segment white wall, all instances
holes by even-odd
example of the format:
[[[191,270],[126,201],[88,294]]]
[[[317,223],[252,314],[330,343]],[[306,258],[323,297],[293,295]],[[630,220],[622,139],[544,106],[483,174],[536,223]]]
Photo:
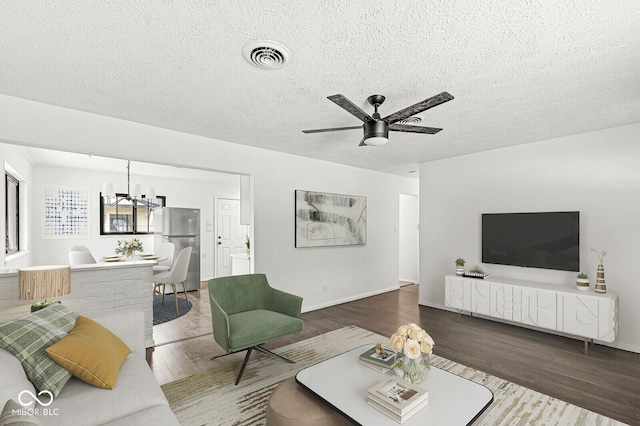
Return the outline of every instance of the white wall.
[[[303,309],[309,310],[397,288],[398,284],[398,233],[394,229],[399,223],[399,193],[417,194],[419,181],[391,175],[255,148],[67,109],[7,96],[0,95],[0,114],[3,118],[0,128],[0,141],[77,152],[91,152],[95,155],[122,157],[124,152],[130,160],[234,172],[253,175],[254,201],[253,205],[254,219],[252,248],[255,258],[255,272],[265,272],[274,287],[299,294],[304,298]],[[364,246],[294,249],[294,193],[296,189],[310,190],[366,196],[368,204],[368,243]]]
[[[640,287],[637,281],[637,265],[640,258],[640,146],[638,139],[640,124],[631,125],[421,164],[420,172],[420,304],[444,307],[444,275],[455,271],[454,260],[459,256],[466,259],[466,269],[478,264],[493,276],[528,279],[563,285],[574,285],[576,273],[497,265],[481,264],[481,214],[496,212],[522,212],[579,210],[584,231],[580,243],[581,268],[595,281],[598,258],[591,248],[607,251],[604,262],[607,290],[619,293],[619,336],[612,346],[640,353]]]
[[[112,182],[116,192],[126,192],[126,161],[122,168],[111,172],[52,167],[35,167],[30,185],[31,205],[30,228],[32,232],[31,262],[35,265],[50,264],[66,264],[68,260],[68,248],[73,245],[85,245],[90,249],[95,257],[113,253],[118,241],[132,236],[114,235],[100,235],[99,206],[99,195],[103,182]],[[167,196],[167,206],[197,208],[201,209],[201,279],[206,280],[214,277],[214,241],[213,228],[207,232],[205,225],[207,220],[214,224],[214,197],[222,197],[240,199],[240,180],[239,176],[228,180],[236,182],[228,184],[194,180],[143,176],[136,174],[132,165],[131,182],[140,184],[144,191],[150,186],[155,186],[157,194]],[[48,239],[41,237],[43,189],[46,185],[89,189],[90,193],[91,219],[91,238],[68,238]],[[147,252],[153,252],[153,236],[137,235]]]
[[[415,283],[419,283],[419,240],[418,217],[419,212],[418,197],[413,195],[400,194],[399,203],[400,216],[399,235],[399,274],[400,280]]]

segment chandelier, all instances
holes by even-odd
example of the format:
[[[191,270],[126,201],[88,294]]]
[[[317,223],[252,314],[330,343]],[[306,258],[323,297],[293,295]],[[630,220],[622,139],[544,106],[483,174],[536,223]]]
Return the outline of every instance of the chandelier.
[[[150,186],[148,193],[143,196],[141,192],[141,188],[140,184],[136,184],[133,186],[133,190],[131,190],[130,175],[130,160],[127,160],[127,191],[126,195],[121,197],[134,202],[138,199],[152,199],[156,198],[155,186]],[[102,197],[115,197],[116,195],[112,183],[104,183],[102,189]]]

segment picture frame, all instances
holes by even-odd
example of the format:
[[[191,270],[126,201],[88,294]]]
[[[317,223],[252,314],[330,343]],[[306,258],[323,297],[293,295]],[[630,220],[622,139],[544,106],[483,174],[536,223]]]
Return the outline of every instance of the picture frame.
[[[367,241],[367,197],[305,190],[295,190],[295,248],[334,246],[365,245]]]
[[[83,188],[52,186],[44,186],[42,193],[42,239],[64,239],[87,238],[91,238],[91,210],[90,197],[91,193],[89,189]]]

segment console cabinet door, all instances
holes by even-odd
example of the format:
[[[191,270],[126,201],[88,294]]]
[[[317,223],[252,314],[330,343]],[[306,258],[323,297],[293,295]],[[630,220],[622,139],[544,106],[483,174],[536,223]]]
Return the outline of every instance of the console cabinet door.
[[[562,297],[563,318],[562,331],[583,337],[596,339],[610,342],[615,340],[616,328],[616,323],[615,300],[603,297],[587,295],[568,294],[564,293]]]
[[[563,294],[563,331],[576,335],[588,338],[598,338],[598,333],[599,323],[598,319],[599,313],[598,298],[585,295]]]
[[[555,330],[557,329],[557,292],[551,290],[547,290],[532,288],[521,288],[522,304],[522,317],[520,322],[524,324]]]
[[[471,281],[461,277],[451,277],[447,276],[445,283],[445,305],[460,310],[467,311],[471,310]]]
[[[490,316],[507,320],[514,320],[514,311],[516,314],[517,319],[519,308],[520,308],[517,302],[518,296],[514,296],[514,291],[513,286],[499,283],[489,283],[490,299],[490,310],[489,314]]]

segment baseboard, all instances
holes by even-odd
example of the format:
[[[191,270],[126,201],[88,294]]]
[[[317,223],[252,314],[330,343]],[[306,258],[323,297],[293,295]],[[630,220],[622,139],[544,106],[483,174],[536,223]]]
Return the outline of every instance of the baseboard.
[[[581,341],[583,340],[583,338],[557,331],[534,327],[526,324],[514,323],[509,321],[474,313],[473,316],[483,319],[499,322],[505,324],[556,335]],[[636,353],[640,353],[640,347],[622,342],[617,341],[611,342],[604,342],[595,340],[596,344],[604,346]],[[419,301],[419,305],[420,305],[443,310],[458,313],[457,309],[438,304],[428,303],[430,302]],[[469,311],[462,311],[462,315],[470,315]]]
[[[354,296],[321,304],[315,305],[310,307],[306,307],[302,309],[302,313],[308,312],[329,307],[369,297],[388,292],[397,290],[399,289],[399,285],[394,286],[372,292],[361,294]]]

